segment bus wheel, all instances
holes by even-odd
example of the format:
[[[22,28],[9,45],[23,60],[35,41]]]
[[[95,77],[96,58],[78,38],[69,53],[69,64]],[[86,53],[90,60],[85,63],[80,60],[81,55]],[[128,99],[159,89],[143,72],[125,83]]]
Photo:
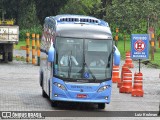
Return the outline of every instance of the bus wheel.
[[[104,109],[105,107],[105,103],[99,103],[98,105],[98,109]]]
[[[42,88],[42,96],[45,98],[49,97],[48,96],[44,90]]]
[[[57,102],[55,101],[51,101],[51,106],[53,107],[57,107]]]
[[[43,74],[44,73],[40,72],[40,76],[39,81],[41,87],[42,87],[43,81]]]

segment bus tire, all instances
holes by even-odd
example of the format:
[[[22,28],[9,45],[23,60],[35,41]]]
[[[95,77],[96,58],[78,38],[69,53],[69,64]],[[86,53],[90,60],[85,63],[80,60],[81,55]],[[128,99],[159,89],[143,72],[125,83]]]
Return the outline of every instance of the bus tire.
[[[51,106],[53,107],[57,107],[57,102],[55,101],[51,101]]]
[[[99,103],[98,105],[98,109],[105,109],[105,103]]]
[[[40,72],[40,77],[39,81],[41,88],[42,86],[43,82],[42,84],[43,78],[43,74],[44,73]]]
[[[42,88],[42,96],[45,98],[49,97],[48,96],[44,90]]]
[[[48,96],[44,90],[43,85],[43,80],[42,82],[42,95],[44,98],[48,98]]]

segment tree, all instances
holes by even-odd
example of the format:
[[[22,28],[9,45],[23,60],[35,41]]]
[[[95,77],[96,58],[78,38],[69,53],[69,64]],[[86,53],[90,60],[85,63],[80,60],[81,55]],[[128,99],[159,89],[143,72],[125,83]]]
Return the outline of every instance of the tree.
[[[19,12],[18,24],[20,25],[21,29],[25,28],[25,29],[34,27],[39,25],[39,21],[37,17],[36,11],[36,7],[35,2],[34,0],[29,0],[29,2],[26,2],[24,1],[20,3],[22,5],[18,12]]]
[[[10,0],[12,1],[8,0],[1,0],[0,3],[0,7],[1,11],[0,12],[0,16],[2,13],[2,11],[5,11],[6,14],[4,16],[5,19],[11,19],[12,18],[17,19],[17,14],[18,16],[17,11],[17,1],[19,0],[15,1],[17,0]],[[9,3],[11,4],[8,4]]]
[[[117,25],[113,27],[118,27],[122,29],[128,31],[126,32],[131,33],[133,31],[138,30],[138,32],[146,33],[147,31],[147,18],[150,13],[154,11],[160,11],[160,8],[158,8],[159,3],[158,0],[155,0],[154,2],[151,0],[139,0],[135,1],[127,0],[112,0],[112,5],[107,7],[106,10],[106,15],[105,19],[111,23],[111,24],[115,25]]]
[[[96,16],[94,17],[98,16],[99,12],[99,10],[97,13],[97,9],[99,9],[100,4],[100,0],[69,0],[66,5],[62,8],[61,9],[59,13],[60,14],[78,14],[85,15]]]
[[[47,16],[54,16],[59,13],[60,8],[64,6],[68,0],[1,0],[0,3],[0,9],[5,8],[6,13],[5,17],[6,19],[10,19],[12,18],[16,19],[16,25],[17,23],[20,27],[21,28],[29,28],[38,24],[39,22],[38,22],[39,20],[42,25],[43,24],[44,18]]]
[[[36,7],[38,19],[39,19],[41,24],[43,24],[45,17],[49,16],[53,16],[57,15],[59,11],[61,8],[62,7],[66,4],[68,0],[35,0],[36,4]]]

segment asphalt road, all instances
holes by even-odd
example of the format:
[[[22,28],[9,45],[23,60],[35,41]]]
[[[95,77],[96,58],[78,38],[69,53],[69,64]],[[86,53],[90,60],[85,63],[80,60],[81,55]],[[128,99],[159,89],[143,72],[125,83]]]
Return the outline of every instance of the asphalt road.
[[[92,104],[88,104],[60,103],[56,109],[50,106],[50,101],[42,97],[41,93],[41,89],[39,85],[39,66],[32,65],[31,63],[28,64],[22,61],[18,61],[14,60],[13,62],[9,63],[0,63],[0,111],[51,111],[44,114],[49,114],[54,117],[48,118],[45,119],[60,119],[64,120],[85,119],[117,119],[128,119],[128,117],[132,117],[129,119],[135,119],[134,116],[138,119],[159,119],[159,117],[136,117],[142,112],[144,113],[149,110],[152,114],[152,111],[159,111],[160,93],[160,80],[159,76],[160,72],[160,69],[150,68],[146,66],[142,65],[141,68],[143,75],[144,80],[143,81],[144,97],[133,97],[129,94],[120,93],[116,83],[113,84],[112,93],[111,103],[103,110],[98,110],[96,105]],[[133,73],[138,70],[138,64],[134,61],[135,68],[131,69]],[[16,54],[25,55],[21,50],[18,54],[16,51]],[[129,116],[127,117],[116,117],[117,116]],[[78,117],[84,117],[82,118],[76,118]],[[121,65],[124,63],[122,61]],[[111,117],[115,116],[115,118]]]

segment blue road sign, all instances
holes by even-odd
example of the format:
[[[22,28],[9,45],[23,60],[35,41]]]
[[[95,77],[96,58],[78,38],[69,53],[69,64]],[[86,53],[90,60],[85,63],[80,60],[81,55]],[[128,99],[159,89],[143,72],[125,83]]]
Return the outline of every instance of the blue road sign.
[[[132,34],[131,37],[131,58],[134,59],[148,59],[149,55],[149,35],[147,34]]]

